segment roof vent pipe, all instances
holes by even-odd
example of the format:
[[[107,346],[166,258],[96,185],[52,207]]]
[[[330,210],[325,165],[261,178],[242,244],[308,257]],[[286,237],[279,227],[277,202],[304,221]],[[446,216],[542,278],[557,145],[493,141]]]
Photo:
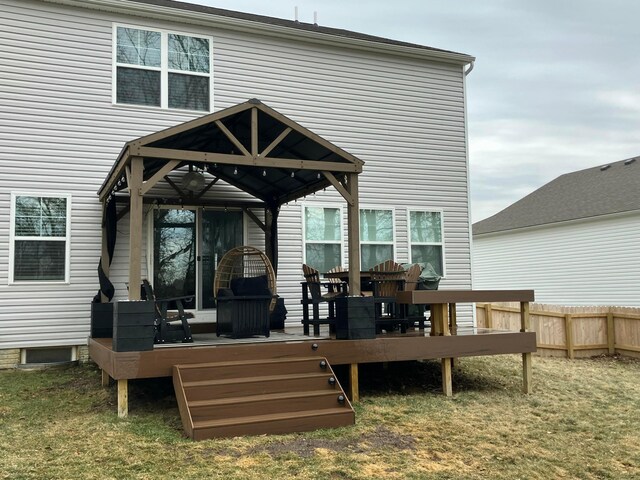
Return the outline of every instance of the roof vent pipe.
[[[317,11],[314,11],[314,26],[318,26],[318,16]]]
[[[624,163],[624,165],[629,165],[637,160],[635,159],[637,158],[631,158],[627,160]]]
[[[295,6],[294,9],[294,18],[296,23],[300,22],[299,21],[298,16],[298,6]]]

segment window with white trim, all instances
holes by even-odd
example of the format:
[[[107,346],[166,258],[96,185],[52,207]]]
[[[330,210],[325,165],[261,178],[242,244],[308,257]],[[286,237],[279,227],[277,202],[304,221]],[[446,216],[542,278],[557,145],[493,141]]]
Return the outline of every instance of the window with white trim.
[[[378,264],[390,259],[394,259],[394,217],[392,209],[360,209],[360,236],[361,270],[367,270]]]
[[[436,211],[409,211],[409,229],[410,259],[411,263],[429,263],[439,275],[444,276],[445,271],[443,238],[442,233],[443,229],[442,212]]]
[[[67,195],[48,195],[12,194],[11,214],[12,212],[11,231],[10,283],[28,281],[45,281],[68,282],[69,273],[70,231],[70,217],[71,197]]]
[[[212,90],[211,71],[211,49],[212,41],[210,37],[203,37],[125,26],[114,26],[115,47],[114,52],[114,86],[114,102],[118,104],[140,105],[199,111],[210,111]]]
[[[304,231],[304,245],[305,263],[322,272],[326,272],[332,268],[342,264],[342,252],[343,248],[342,233],[342,208],[305,206],[303,219]]]

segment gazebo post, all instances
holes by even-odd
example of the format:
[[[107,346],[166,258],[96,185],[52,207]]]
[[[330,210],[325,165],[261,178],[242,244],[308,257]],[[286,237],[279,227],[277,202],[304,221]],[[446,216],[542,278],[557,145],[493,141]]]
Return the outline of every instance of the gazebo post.
[[[348,245],[349,267],[349,296],[359,296],[361,292],[360,273],[360,250],[359,227],[359,209],[358,186],[358,176],[355,172],[348,175],[347,190],[350,196],[348,200]]]
[[[108,249],[107,230],[107,219],[106,221],[107,212],[106,199],[102,203],[102,227],[101,231],[102,235],[101,244],[101,266],[104,274],[108,279],[110,272],[110,261]],[[100,295],[101,303],[105,303],[109,302],[108,297],[101,290]]]
[[[358,176],[355,172],[347,175],[347,183],[346,188],[349,194],[348,203],[348,244],[349,266],[349,296],[359,296],[361,291],[360,268],[360,251],[359,228],[359,209],[358,186]],[[358,363],[350,364],[350,375],[349,396],[353,402],[359,402]]]
[[[129,250],[129,300],[140,300],[141,268],[141,263],[143,207],[143,199],[141,190],[143,181],[143,168],[144,170],[143,158],[134,156],[131,160],[131,168],[129,182],[130,206],[129,217],[130,215]]]

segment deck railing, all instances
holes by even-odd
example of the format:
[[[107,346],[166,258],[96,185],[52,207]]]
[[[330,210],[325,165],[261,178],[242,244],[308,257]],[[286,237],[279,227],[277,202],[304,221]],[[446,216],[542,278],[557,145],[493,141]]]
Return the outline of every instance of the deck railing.
[[[597,306],[574,307],[531,303],[530,308],[531,331],[536,331],[538,354],[549,356],[565,355],[569,358],[586,357],[602,354],[620,354],[629,356],[640,357],[640,308]],[[478,327],[512,330],[520,330],[520,309],[518,303],[476,303],[476,318]]]

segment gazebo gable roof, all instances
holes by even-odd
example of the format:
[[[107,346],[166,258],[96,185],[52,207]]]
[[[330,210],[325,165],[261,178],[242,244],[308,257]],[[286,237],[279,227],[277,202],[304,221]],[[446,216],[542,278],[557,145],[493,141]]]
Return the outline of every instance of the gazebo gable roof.
[[[333,185],[340,190],[343,185],[335,176],[346,173],[360,173],[364,162],[257,100],[253,99],[240,104],[131,141],[126,144],[99,192],[101,200],[115,189],[125,188],[127,167],[132,157],[143,157],[145,164],[144,180],[151,185],[145,191],[171,171],[187,165],[193,165],[271,205],[278,205]]]

